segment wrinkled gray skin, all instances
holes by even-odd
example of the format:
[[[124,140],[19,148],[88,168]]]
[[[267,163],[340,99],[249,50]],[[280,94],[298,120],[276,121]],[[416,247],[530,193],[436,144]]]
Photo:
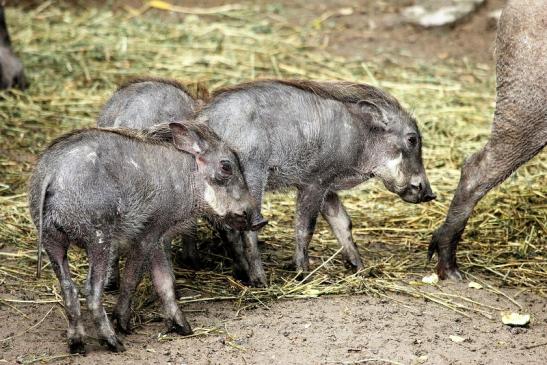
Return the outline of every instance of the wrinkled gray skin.
[[[294,187],[298,190],[295,228],[296,249],[294,259],[297,270],[309,271],[308,246],[313,234],[319,212],[326,219],[343,248],[344,259],[357,270],[363,269],[363,264],[351,234],[351,221],[336,191],[352,188],[372,177],[378,177],[389,190],[396,193],[405,201],[417,203],[434,199],[422,162],[421,149],[421,138],[416,122],[393,97],[372,86],[343,82],[273,81],[253,82],[218,91],[213,99],[200,113],[197,118],[206,123],[237,152],[249,190],[260,206],[265,191]],[[239,270],[247,272],[251,283],[257,286],[267,285],[257,246],[257,232],[228,230],[224,234],[246,257],[246,262],[241,262]]]
[[[29,86],[23,70],[23,66],[21,62],[12,51],[11,41],[5,20],[5,15],[4,6],[0,4],[0,89],[18,88],[24,90]]]
[[[460,180],[445,221],[441,227],[434,232],[429,249],[429,259],[434,253],[438,254],[437,272],[440,278],[462,279],[456,261],[457,245],[465,228],[468,219],[478,201],[489,191],[502,182],[515,170],[541,151],[547,143],[547,2],[543,0],[516,0],[510,1],[500,17],[496,44],[497,99],[490,139],[480,151],[469,157],[462,168]]]
[[[194,123],[172,123],[144,132],[119,129],[104,130],[91,129],[72,132],[57,139],[42,155],[30,181],[29,200],[31,215],[39,231],[38,276],[41,268],[41,247],[45,248],[60,284],[69,323],[68,338],[70,353],[85,353],[84,332],[77,289],[71,278],[67,253],[70,244],[76,244],[86,249],[89,265],[86,287],[87,304],[95,323],[100,341],[113,351],[123,351],[124,347],[108,319],[101,300],[113,244],[122,242],[129,247],[118,301],[113,314],[119,331],[129,332],[131,298],[145,270],[150,270],[153,284],[164,307],[168,331],[172,331],[185,335],[191,333],[191,328],[176,303],[173,275],[170,260],[163,245],[181,232],[200,215],[206,215],[213,219],[221,219],[237,229],[247,229],[251,212],[256,206],[247,189],[236,155],[205,126]]]
[[[97,122],[97,127],[122,127],[140,129],[149,128],[161,123],[182,121],[190,119],[202,103],[191,96],[184,86],[173,80],[149,77],[133,79],[122,85],[118,89],[105,104],[100,113]],[[199,266],[198,254],[195,241],[196,226],[192,225],[181,235],[184,248],[180,258],[182,262],[191,267],[195,268]],[[118,289],[119,283],[119,259],[113,259],[109,275],[105,283],[105,290],[109,291]],[[112,257],[119,256],[118,248],[115,244]]]

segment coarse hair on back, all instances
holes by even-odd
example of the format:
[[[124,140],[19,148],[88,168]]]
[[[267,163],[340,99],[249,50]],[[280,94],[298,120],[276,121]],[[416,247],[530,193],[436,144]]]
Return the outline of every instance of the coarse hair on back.
[[[173,79],[151,76],[137,76],[125,80],[118,85],[116,92],[117,92],[131,86],[131,85],[148,82],[152,82],[159,83],[172,86],[180,90],[186,94],[194,99],[201,100],[206,102],[209,98],[209,92],[206,85],[202,82],[196,82],[195,85],[196,90],[192,91],[188,86],[177,80]]]
[[[96,127],[73,130],[56,138],[48,144],[46,151],[55,147],[61,147],[66,144],[83,137],[83,135],[90,134],[111,133],[136,141],[144,143],[160,145],[171,146],[173,138],[172,131],[168,123],[163,123],[144,129],[136,129],[116,127],[108,127],[104,128]],[[207,142],[213,144],[220,142],[220,139],[216,133],[204,123],[192,119],[181,122],[177,122],[185,127],[189,130],[194,132],[201,138]]]
[[[283,80],[279,79],[265,79],[261,80],[252,81],[218,89],[212,92],[212,96],[215,97],[243,90],[247,90],[257,86],[265,86],[269,84],[279,84],[289,86],[312,93],[320,97],[334,100],[346,103],[356,103],[363,100],[383,106],[402,109],[401,105],[393,96],[374,86],[362,83],[357,83],[346,81],[316,81],[296,79]]]
[[[136,76],[125,80],[118,85],[117,91],[124,89],[134,84],[142,83],[147,82],[153,82],[160,83],[172,86],[184,92],[189,95],[191,94],[188,89],[184,84],[177,80],[159,77],[151,76]]]

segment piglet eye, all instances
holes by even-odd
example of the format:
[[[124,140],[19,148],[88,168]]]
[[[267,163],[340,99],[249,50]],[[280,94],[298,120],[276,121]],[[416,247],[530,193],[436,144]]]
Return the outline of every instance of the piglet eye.
[[[227,160],[224,160],[220,161],[220,167],[221,173],[225,176],[230,176],[233,174],[233,170],[231,162]]]
[[[416,136],[413,135],[408,137],[408,142],[411,147],[413,147],[417,145],[418,140]]]

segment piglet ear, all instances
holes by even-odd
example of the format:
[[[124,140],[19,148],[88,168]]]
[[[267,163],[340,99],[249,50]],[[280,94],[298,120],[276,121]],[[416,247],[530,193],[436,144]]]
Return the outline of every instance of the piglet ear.
[[[173,143],[176,148],[180,150],[191,154],[195,156],[203,154],[206,150],[208,146],[206,142],[194,131],[188,128],[187,126],[180,122],[174,122],[169,124],[169,126],[172,132],[173,139]]]
[[[387,124],[384,118],[384,115],[381,108],[376,104],[372,102],[365,100],[360,100],[357,104],[360,112],[364,119],[372,126],[381,129],[385,130],[387,128]]]

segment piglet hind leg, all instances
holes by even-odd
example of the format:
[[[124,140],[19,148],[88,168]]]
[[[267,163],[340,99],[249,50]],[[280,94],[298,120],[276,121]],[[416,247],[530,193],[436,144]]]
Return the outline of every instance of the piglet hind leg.
[[[130,322],[131,316],[131,306],[134,293],[138,285],[141,281],[148,256],[143,247],[143,242],[134,241],[132,247],[128,252],[121,280],[118,300],[113,312],[113,319],[116,325],[116,329],[121,333],[128,334],[131,332]]]
[[[343,248],[343,257],[346,264],[356,271],[360,271],[364,268],[363,263],[359,254],[358,249],[352,237],[352,222],[341,201],[338,195],[334,192],[329,191],[325,197],[321,211],[322,215],[330,226],[335,236]]]
[[[104,285],[104,293],[111,293],[117,291],[119,288],[119,263],[120,259],[119,250],[119,246],[116,242],[111,245],[111,251],[109,256],[109,260],[108,269]],[[84,291],[85,297],[89,293],[90,287],[90,272],[88,272],[86,279],[83,293]]]
[[[462,278],[456,260],[456,253],[457,247],[468,220],[476,204],[486,193],[506,179],[511,173],[538,153],[545,145],[547,137],[547,127],[534,130],[524,128],[514,133],[507,133],[507,129],[502,126],[506,125],[499,120],[494,125],[491,138],[483,149],[469,158],[463,166],[459,183],[444,223],[434,232],[429,248],[428,256],[430,260],[434,253],[438,253],[437,273],[442,280],[448,278],[457,280]]]
[[[104,291],[108,293],[116,291],[119,289],[120,279],[120,271],[119,267],[120,257],[120,243],[114,241],[111,245],[111,252],[109,256],[109,269],[108,269],[104,287]]]
[[[85,345],[84,341],[85,333],[81,316],[81,311],[77,288],[71,277],[67,256],[68,242],[64,236],[60,233],[52,235],[44,233],[43,244],[50,259],[52,268],[59,281],[64,302],[65,312],[66,312],[69,324],[67,333],[69,349],[70,353],[74,353],[85,354]]]
[[[156,291],[162,302],[166,318],[167,332],[174,332],[183,335],[188,335],[192,334],[192,330],[189,324],[179,308],[176,301],[174,281],[173,273],[170,261],[168,258],[161,244],[152,249],[150,260],[150,267],[152,280]]]
[[[100,343],[107,346],[112,352],[121,352],[125,351],[125,347],[117,336],[111,323],[107,316],[106,312],[101,300],[108,271],[111,238],[101,230],[96,230],[94,240],[87,245],[87,249],[89,261],[89,286],[87,296],[87,304],[93,318],[98,334]]]

